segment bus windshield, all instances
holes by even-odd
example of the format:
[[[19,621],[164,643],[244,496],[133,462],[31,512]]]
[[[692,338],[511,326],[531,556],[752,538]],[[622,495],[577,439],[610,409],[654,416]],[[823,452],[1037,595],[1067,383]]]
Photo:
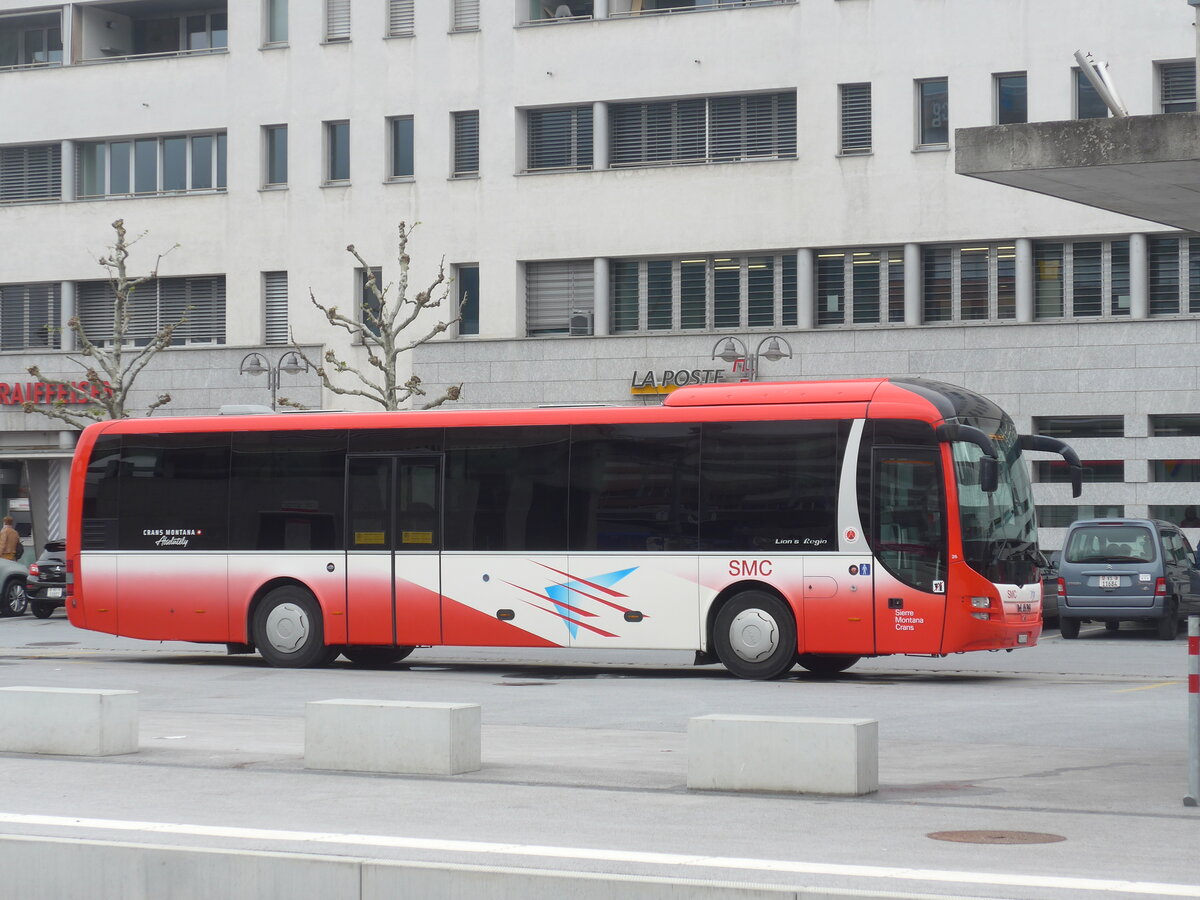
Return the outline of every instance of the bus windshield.
[[[964,558],[971,567],[994,583],[1024,585],[1038,580],[1037,536],[1032,490],[1015,429],[1006,416],[986,429],[991,435],[998,451],[999,473],[998,485],[994,493],[984,493],[979,484],[980,460],[984,452],[974,444],[959,442],[952,443],[962,534]]]

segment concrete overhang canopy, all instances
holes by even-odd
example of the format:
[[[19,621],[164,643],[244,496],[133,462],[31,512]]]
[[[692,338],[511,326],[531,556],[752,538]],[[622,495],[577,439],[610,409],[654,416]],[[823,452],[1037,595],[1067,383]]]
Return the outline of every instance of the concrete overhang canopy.
[[[956,129],[955,136],[957,173],[1187,230],[1200,232],[1200,113],[1180,113],[1116,118],[1018,124]]]

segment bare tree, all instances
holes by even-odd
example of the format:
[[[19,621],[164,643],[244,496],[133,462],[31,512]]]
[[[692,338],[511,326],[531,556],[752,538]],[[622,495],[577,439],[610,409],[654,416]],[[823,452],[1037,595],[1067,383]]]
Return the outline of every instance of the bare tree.
[[[67,329],[74,335],[80,358],[68,356],[70,360],[84,369],[84,381],[77,382],[48,378],[34,365],[26,370],[40,382],[53,387],[55,398],[48,407],[25,401],[23,408],[26,413],[37,413],[81,427],[96,421],[129,417],[128,396],[138,376],[156,354],[170,346],[174,330],[186,321],[186,317],[160,328],[145,346],[133,348],[126,346],[134,321],[132,298],[139,287],[156,279],[162,259],[179,245],[174,245],[158,255],[151,271],[143,276],[130,277],[127,262],[131,249],[146,233],[129,240],[123,219],[112,222],[116,240],[97,261],[105,268],[113,297],[113,329],[110,345],[107,334],[99,345],[86,332],[77,313],[68,320]],[[170,394],[162,394],[146,408],[148,416],[171,400]]]
[[[336,307],[319,303],[310,288],[310,300],[324,315],[330,324],[347,332],[355,343],[366,348],[366,367],[359,368],[341,359],[333,349],[326,350],[323,364],[312,361],[293,338],[293,346],[306,363],[316,371],[326,389],[337,395],[362,397],[390,411],[402,409],[414,398],[429,398],[420,376],[413,374],[402,382],[397,371],[401,355],[431,340],[461,319],[462,303],[455,309],[453,318],[431,325],[415,322],[426,311],[439,309],[450,297],[450,285],[446,277],[444,257],[439,264],[437,276],[427,288],[410,297],[408,293],[411,260],[407,252],[408,241],[414,229],[401,222],[398,227],[398,250],[399,276],[395,284],[379,285],[370,266],[352,244],[346,247],[366,275],[365,287],[371,298],[354,310],[360,315],[346,316]],[[423,403],[421,408],[429,409],[460,398],[462,383],[446,387],[440,395]],[[351,386],[345,386],[334,381],[333,376],[349,376]],[[280,397],[279,405],[299,407],[295,402]],[[423,330],[410,337],[406,332],[411,327],[419,327]]]

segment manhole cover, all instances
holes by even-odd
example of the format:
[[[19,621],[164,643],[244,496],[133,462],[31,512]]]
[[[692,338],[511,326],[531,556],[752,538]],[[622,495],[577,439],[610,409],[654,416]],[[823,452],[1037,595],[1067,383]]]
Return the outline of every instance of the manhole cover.
[[[986,830],[982,831],[950,831],[929,833],[927,837],[938,840],[957,842],[983,844],[1032,844],[1057,842],[1065,840],[1064,836],[1054,834],[1020,831],[1003,831]]]

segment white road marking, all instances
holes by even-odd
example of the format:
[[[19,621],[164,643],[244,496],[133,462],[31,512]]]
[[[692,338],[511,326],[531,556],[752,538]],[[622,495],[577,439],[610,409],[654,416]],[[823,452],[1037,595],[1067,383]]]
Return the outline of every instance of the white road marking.
[[[65,817],[0,813],[0,824],[87,829],[231,839],[433,851],[486,855],[509,855],[540,858],[646,864],[664,866],[779,872],[795,874],[887,879],[997,886],[1045,888],[1106,893],[1141,894],[1160,897],[1200,897],[1200,886],[1193,885],[1050,876],[917,869],[913,868],[812,863],[808,862],[663,853],[416,838],[381,835],[348,834]]]

